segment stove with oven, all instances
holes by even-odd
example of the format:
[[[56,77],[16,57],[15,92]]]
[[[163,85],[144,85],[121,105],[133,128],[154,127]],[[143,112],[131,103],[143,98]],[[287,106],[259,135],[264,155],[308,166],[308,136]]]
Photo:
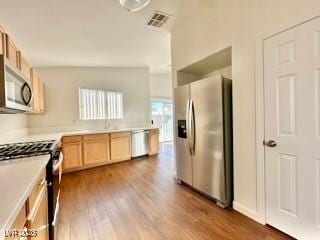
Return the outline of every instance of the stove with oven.
[[[62,169],[62,163],[63,159],[58,143],[54,140],[48,140],[46,141],[26,142],[22,143],[18,143],[6,144],[0,145],[0,162],[7,161],[17,160],[18,161],[23,158],[26,158],[34,156],[46,155],[50,155],[50,159],[46,167],[46,178],[48,186],[48,211],[49,231],[49,239],[54,240],[56,237],[57,226],[59,207],[59,200],[61,179]]]

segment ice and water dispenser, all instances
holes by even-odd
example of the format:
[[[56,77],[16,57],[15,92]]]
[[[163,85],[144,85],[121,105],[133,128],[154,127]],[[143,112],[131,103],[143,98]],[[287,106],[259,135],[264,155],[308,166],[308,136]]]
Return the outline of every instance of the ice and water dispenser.
[[[186,124],[186,120],[178,120],[178,137],[181,138],[187,138],[187,131]]]

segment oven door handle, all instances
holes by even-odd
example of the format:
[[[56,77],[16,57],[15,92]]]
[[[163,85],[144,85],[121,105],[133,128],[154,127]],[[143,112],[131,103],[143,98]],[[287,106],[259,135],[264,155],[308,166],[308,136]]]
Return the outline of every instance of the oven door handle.
[[[59,161],[58,160],[57,164],[55,164],[53,168],[53,172],[55,172],[59,169],[63,162],[63,154],[64,153],[60,152]]]

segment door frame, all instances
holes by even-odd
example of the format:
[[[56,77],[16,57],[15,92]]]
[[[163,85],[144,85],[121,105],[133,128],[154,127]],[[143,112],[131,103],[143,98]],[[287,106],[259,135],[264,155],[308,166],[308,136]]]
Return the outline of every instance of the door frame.
[[[174,109],[173,100],[172,98],[164,97],[163,98],[159,97],[150,97],[150,105],[149,109],[150,121],[151,123],[152,117],[152,103],[153,101],[160,102],[168,103],[172,104],[172,116],[173,122],[172,126],[173,132],[172,140],[163,141],[164,143],[167,142],[174,142],[174,137],[175,139],[174,132]]]
[[[318,12],[312,16],[306,17],[300,20],[296,21],[288,26],[273,31],[269,33],[256,38],[254,43],[255,47],[255,51],[254,55],[255,61],[254,73],[255,79],[255,121],[256,133],[255,140],[256,148],[257,188],[257,201],[256,214],[255,220],[263,224],[266,224],[266,194],[265,157],[265,148],[263,144],[263,140],[265,139],[265,112],[264,105],[265,101],[264,90],[264,41],[271,37],[313,20],[320,17],[320,13]]]

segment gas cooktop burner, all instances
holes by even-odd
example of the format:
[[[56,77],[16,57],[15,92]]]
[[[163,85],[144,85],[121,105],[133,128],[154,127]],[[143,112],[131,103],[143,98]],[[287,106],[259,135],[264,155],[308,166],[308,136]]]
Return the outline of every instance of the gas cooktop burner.
[[[47,141],[27,142],[21,143],[17,143],[0,145],[0,161],[13,159],[20,158],[35,156],[50,154],[55,148],[56,147],[55,140],[49,140]]]

